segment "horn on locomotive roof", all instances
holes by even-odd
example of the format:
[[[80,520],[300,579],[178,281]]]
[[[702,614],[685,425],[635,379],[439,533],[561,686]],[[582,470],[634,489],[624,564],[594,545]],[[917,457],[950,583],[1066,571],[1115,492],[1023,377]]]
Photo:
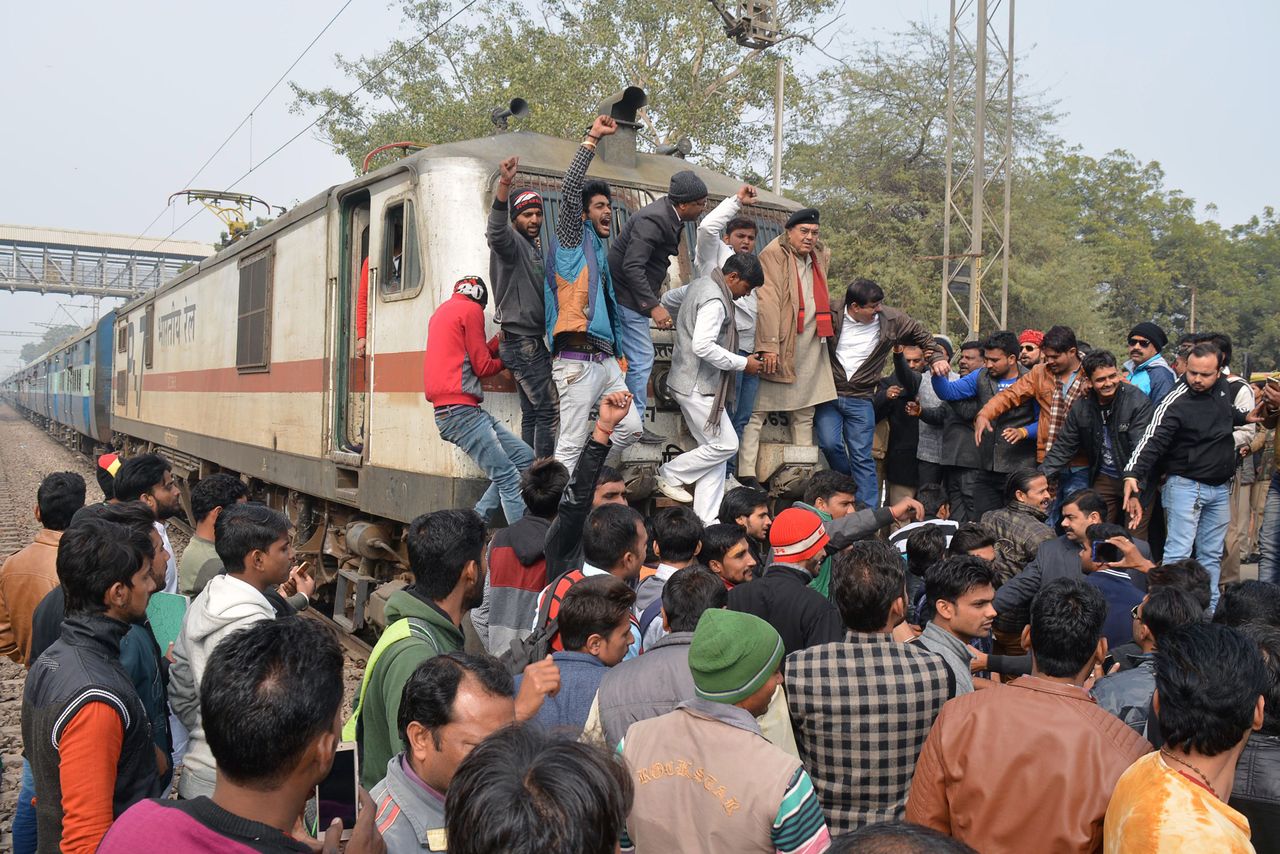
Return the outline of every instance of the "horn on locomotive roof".
[[[627,168],[634,168],[636,164],[636,138],[639,125],[636,120],[637,112],[647,104],[647,95],[641,87],[629,86],[603,99],[597,109],[598,114],[611,116],[617,123],[618,127],[616,133],[601,140],[597,147],[598,154],[603,161]]]
[[[491,120],[496,128],[503,131],[508,130],[508,121],[510,117],[523,118],[529,114],[529,105],[525,99],[517,97],[510,100],[508,108],[496,107],[491,111]]]

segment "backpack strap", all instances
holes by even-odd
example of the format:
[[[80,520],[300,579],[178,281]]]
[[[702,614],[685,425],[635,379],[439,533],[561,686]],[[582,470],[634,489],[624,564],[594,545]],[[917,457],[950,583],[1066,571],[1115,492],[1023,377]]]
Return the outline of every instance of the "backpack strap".
[[[647,634],[650,625],[660,616],[662,607],[661,596],[648,605],[640,617],[638,625],[642,642]]]

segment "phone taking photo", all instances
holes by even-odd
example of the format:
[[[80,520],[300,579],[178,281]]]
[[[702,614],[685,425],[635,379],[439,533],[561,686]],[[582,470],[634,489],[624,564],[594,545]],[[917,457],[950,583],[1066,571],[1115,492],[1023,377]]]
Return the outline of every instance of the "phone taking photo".
[[[318,810],[319,834],[323,834],[335,818],[341,819],[343,824],[342,840],[349,840],[356,821],[359,801],[359,775],[356,742],[341,742],[338,747],[329,774],[315,788]]]
[[[1120,561],[1123,557],[1123,553],[1117,545],[1104,540],[1092,541],[1091,559],[1095,564],[1106,563],[1114,563]]]

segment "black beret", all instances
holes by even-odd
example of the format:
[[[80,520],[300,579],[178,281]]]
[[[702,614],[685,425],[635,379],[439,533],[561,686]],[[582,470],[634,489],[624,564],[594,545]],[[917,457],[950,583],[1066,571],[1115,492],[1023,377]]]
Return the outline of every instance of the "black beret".
[[[815,208],[804,208],[792,214],[786,223],[785,227],[789,229],[802,224],[808,224],[819,225],[819,211]]]

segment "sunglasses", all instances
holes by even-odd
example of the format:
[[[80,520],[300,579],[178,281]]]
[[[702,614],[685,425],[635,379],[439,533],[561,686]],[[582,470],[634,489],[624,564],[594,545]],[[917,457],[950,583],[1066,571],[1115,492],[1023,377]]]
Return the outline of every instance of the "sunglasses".
[[[1030,344],[1025,344],[1020,347],[1023,352],[1032,352],[1039,349],[1036,345]]]
[[[1151,345],[1150,341],[1140,338],[1135,337],[1128,339],[1128,346],[1137,346],[1145,348]]]

